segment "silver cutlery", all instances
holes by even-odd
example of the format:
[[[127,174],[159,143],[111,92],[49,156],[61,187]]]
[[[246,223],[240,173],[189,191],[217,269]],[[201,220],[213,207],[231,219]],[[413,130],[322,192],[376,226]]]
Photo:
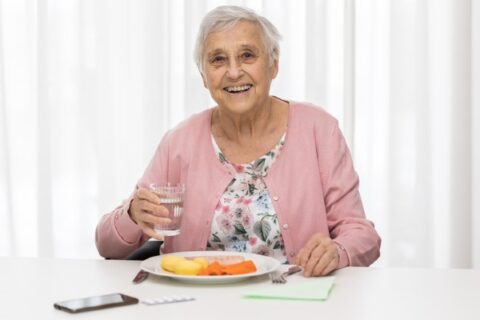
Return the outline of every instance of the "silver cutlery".
[[[282,273],[276,272],[277,273],[272,273],[270,274],[272,283],[279,284],[283,284],[287,282],[287,281],[286,277],[295,273],[302,271],[303,269],[302,267],[295,265],[293,266],[292,266],[286,271]]]

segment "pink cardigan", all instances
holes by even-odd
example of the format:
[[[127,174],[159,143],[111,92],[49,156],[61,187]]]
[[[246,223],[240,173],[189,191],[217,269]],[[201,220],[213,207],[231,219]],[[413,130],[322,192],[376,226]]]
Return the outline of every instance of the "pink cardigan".
[[[347,145],[336,120],[321,108],[302,103],[290,102],[287,134],[284,147],[265,178],[278,218],[288,258],[290,263],[312,235],[319,232],[330,236],[338,244],[340,256],[340,266],[369,266],[379,257],[380,239],[371,222],[366,219],[358,189],[359,181]],[[211,221],[217,201],[232,178],[229,173],[219,161],[212,146],[210,128],[212,108],[193,116],[165,134],[143,176],[136,185],[146,187],[151,183],[182,182],[187,186],[184,202],[184,214],[180,236],[166,238],[162,252],[171,252],[204,250],[211,230]],[[131,197],[112,212],[103,216],[96,229],[96,245],[101,256],[112,258],[124,258],[146,241],[147,237],[127,214]]]

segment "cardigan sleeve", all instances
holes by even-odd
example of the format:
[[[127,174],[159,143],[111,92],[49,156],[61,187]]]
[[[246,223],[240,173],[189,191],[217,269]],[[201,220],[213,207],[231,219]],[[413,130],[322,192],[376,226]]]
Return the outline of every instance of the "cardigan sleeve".
[[[340,256],[340,268],[348,265],[353,266],[368,266],[379,257],[381,240],[372,222],[366,219],[359,191],[359,179],[354,169],[349,149],[336,120],[328,131],[318,132],[316,137],[319,163],[324,194],[324,198],[327,215],[327,220],[330,237],[336,242]]]
[[[142,245],[148,238],[142,231],[138,225],[130,218],[128,211],[133,195],[132,196],[111,212],[102,216],[97,226],[95,236],[95,240],[98,252],[102,257],[116,259],[121,259],[126,257],[133,251]]]

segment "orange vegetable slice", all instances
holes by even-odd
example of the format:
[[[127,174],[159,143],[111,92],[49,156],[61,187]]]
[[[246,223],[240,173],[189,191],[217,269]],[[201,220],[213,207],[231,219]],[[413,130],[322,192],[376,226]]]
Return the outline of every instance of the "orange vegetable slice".
[[[257,270],[255,265],[252,260],[245,260],[245,261],[233,264],[223,265],[216,261],[211,263],[198,274],[201,276],[231,275],[237,275],[251,273]]]

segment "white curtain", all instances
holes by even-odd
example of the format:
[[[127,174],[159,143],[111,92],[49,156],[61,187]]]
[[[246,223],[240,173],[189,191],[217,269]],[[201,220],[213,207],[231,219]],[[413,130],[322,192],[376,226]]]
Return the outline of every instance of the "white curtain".
[[[245,5],[268,17],[282,33],[279,77],[274,82],[272,94],[291,100],[309,101],[323,106],[339,119],[352,151],[361,182],[361,191],[368,217],[374,221],[383,239],[382,254],[377,266],[480,267],[480,173],[480,63],[480,4],[474,0],[361,0],[211,1],[207,0],[0,0],[0,255],[85,258],[98,257],[94,244],[94,230],[99,217],[112,209],[128,196],[143,171],[163,133],[186,117],[213,105],[192,60],[193,44],[200,20],[207,11],[221,4]]]

